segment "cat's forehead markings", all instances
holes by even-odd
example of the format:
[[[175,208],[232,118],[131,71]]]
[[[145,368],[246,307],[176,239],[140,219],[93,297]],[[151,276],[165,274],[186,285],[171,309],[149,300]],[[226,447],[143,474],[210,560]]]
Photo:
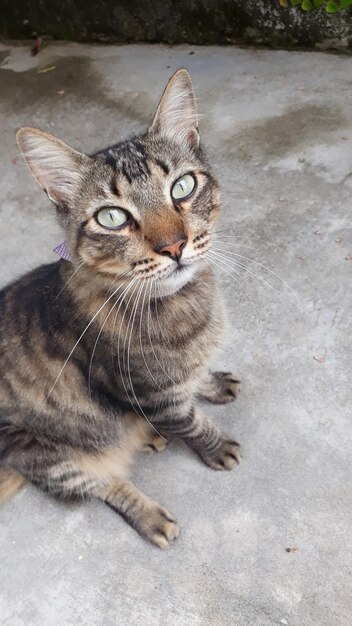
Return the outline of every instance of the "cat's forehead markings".
[[[131,141],[119,147],[116,157],[116,168],[120,171],[130,185],[135,178],[146,179],[150,176],[150,173],[147,162],[147,155],[143,145],[140,141],[134,140],[136,141]]]
[[[149,174],[148,178],[152,183],[153,184],[157,183],[157,184],[161,183],[164,184],[165,178],[165,174],[163,170],[158,166],[156,162],[152,157],[148,157],[147,161],[147,165]]]
[[[159,158],[155,158],[155,159],[153,162],[161,168],[166,175],[170,173],[170,169],[169,165],[165,162],[165,160]]]
[[[117,183],[116,176],[114,173],[112,177],[110,180],[109,191],[115,196],[120,197],[121,195]]]
[[[106,153],[105,156],[105,160],[108,165],[114,170],[116,169],[116,157],[114,152],[112,148],[109,148]]]

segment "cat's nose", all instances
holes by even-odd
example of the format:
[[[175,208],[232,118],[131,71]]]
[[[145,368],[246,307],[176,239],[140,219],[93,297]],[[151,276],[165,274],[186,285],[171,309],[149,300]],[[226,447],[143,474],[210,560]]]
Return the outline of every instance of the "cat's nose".
[[[172,244],[166,244],[162,243],[155,247],[155,251],[163,255],[168,256],[174,260],[179,261],[182,255],[182,252],[187,242],[187,236],[181,236],[177,241]]]

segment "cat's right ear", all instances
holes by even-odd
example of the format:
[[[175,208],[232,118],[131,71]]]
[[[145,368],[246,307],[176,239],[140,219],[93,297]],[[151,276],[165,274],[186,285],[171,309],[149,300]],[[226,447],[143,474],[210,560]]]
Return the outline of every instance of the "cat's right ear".
[[[32,128],[21,128],[17,133],[16,138],[20,149],[32,174],[51,199],[57,205],[69,205],[80,184],[85,167],[89,161],[89,157],[76,151],[55,137],[38,129]]]
[[[196,103],[190,75],[186,69],[181,68],[175,72],[169,81],[165,89],[155,115],[151,128],[152,132],[175,140],[179,142],[185,142],[189,147],[196,148],[199,143],[198,120]]]

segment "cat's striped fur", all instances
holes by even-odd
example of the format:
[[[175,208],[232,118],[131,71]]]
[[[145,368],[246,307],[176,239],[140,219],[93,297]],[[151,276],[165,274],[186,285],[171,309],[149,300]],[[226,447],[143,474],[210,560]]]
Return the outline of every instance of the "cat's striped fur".
[[[136,450],[162,450],[168,435],[180,437],[213,469],[231,468],[239,461],[238,444],[220,431],[196,406],[197,394],[213,402],[227,402],[235,397],[240,387],[231,374],[209,374],[207,363],[222,330],[222,304],[212,271],[204,260],[211,243],[211,227],[218,214],[218,188],[199,144],[194,97],[188,73],[180,69],[169,82],[149,132],[89,157],[73,150],[55,138],[33,129],[21,129],[18,141],[31,171],[57,207],[58,217],[65,229],[72,262],[63,261],[40,267],[0,292],[0,495],[8,495],[26,479],[55,495],[66,497],[96,497],[103,500],[127,520],[140,534],[164,549],[179,535],[178,526],[170,513],[140,492],[128,479],[129,468]],[[117,230],[104,230],[95,217],[100,206],[121,207],[130,215],[129,222]],[[194,193],[183,201],[174,202],[169,194],[172,183],[187,172],[195,179]],[[186,243],[180,253],[169,253],[181,238]]]

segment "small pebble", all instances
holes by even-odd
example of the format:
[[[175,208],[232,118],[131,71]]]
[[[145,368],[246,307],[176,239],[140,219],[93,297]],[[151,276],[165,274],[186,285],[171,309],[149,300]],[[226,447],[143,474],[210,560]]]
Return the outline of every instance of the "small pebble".
[[[286,547],[286,552],[289,553],[294,553],[299,551],[299,548],[297,547],[288,547],[287,549]]]

